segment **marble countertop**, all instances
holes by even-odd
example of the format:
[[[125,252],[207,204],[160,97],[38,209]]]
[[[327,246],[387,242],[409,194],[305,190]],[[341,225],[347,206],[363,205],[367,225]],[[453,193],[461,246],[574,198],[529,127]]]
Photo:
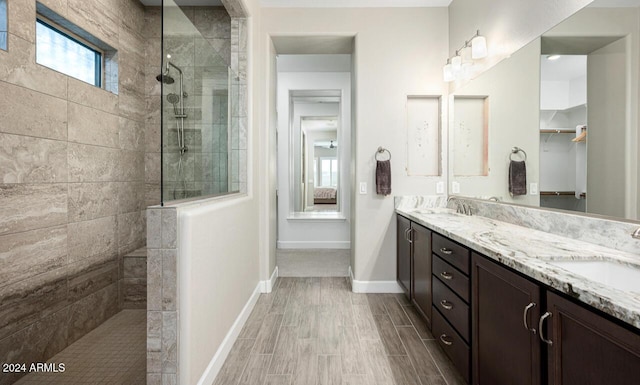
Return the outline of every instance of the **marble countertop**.
[[[620,290],[569,271],[549,263],[556,261],[597,260],[611,261],[640,269],[640,256],[552,234],[483,217],[458,214],[454,210],[445,208],[421,208],[397,207],[396,212],[432,230],[450,238],[484,255],[595,308],[596,308],[640,329],[640,293]]]

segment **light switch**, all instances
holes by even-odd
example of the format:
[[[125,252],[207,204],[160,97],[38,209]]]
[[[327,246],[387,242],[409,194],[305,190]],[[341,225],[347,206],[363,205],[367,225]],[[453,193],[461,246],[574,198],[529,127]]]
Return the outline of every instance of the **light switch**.
[[[537,195],[538,193],[538,184],[536,183],[530,183],[530,195]]]
[[[365,182],[360,182],[359,187],[359,191],[361,195],[366,195],[367,193],[367,183]]]
[[[459,182],[453,181],[452,184],[452,193],[455,194],[459,194],[460,192],[460,186]]]
[[[439,194],[444,194],[444,182],[440,181],[441,182],[437,182],[436,187],[436,193]]]

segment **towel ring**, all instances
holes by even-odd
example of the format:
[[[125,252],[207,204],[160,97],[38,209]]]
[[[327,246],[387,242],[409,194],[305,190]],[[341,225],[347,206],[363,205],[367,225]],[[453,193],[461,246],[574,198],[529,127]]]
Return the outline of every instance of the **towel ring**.
[[[380,154],[384,154],[385,152],[388,154],[389,158],[388,160],[391,160],[391,155],[390,151],[382,147],[378,147],[377,151],[376,152],[375,157],[376,161],[380,161],[382,159],[378,159],[378,155]]]
[[[510,161],[514,161],[513,156],[515,154],[517,154],[521,152],[524,156],[524,161],[528,160],[527,159],[527,155],[526,152],[522,149],[518,147],[513,147],[511,151],[511,153],[509,157]]]

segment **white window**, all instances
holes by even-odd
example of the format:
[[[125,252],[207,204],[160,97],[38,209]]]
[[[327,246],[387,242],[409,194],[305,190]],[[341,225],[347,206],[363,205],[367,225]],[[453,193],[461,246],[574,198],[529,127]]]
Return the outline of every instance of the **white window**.
[[[36,62],[41,65],[45,66],[98,87],[102,87],[102,73],[103,53],[99,50],[91,46],[87,43],[75,37],[50,21],[38,18],[36,25]]]
[[[7,40],[8,36],[7,21],[7,0],[0,0],[0,49],[7,50]]]
[[[330,158],[326,157],[322,157],[317,161],[319,159],[314,160],[314,165],[315,173],[314,177],[316,182],[315,185],[318,187],[337,187],[338,179],[338,163],[335,157]]]

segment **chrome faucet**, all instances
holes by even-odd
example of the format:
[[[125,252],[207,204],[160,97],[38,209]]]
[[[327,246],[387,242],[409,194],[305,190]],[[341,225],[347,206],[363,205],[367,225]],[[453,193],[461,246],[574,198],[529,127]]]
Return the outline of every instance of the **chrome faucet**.
[[[636,239],[640,239],[640,228],[636,229],[631,235],[632,237]]]
[[[459,201],[456,201],[456,213],[458,213],[470,216],[472,215],[472,211],[471,206]]]

